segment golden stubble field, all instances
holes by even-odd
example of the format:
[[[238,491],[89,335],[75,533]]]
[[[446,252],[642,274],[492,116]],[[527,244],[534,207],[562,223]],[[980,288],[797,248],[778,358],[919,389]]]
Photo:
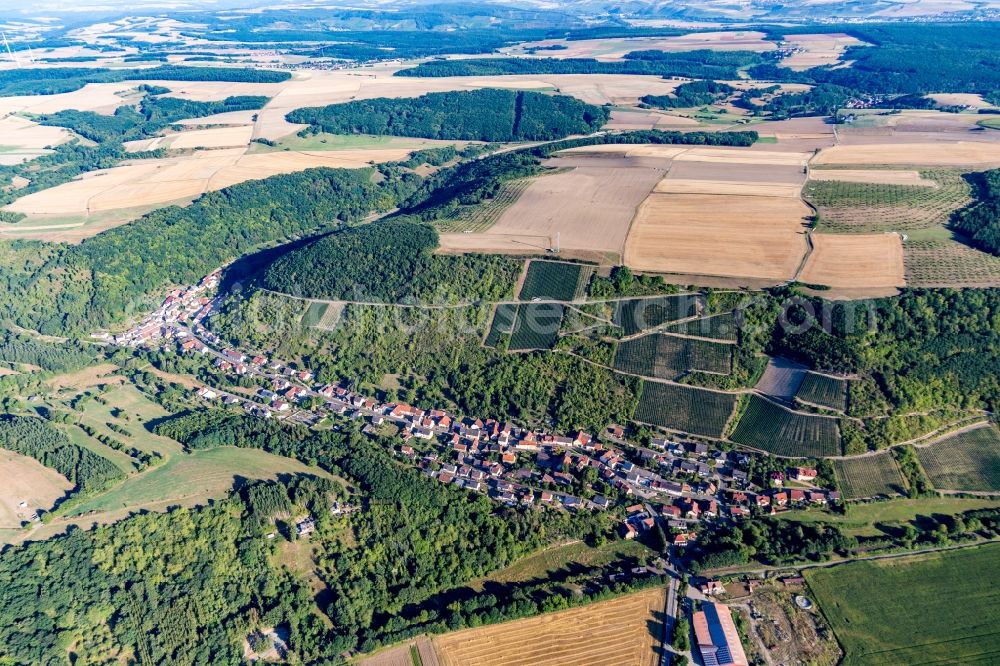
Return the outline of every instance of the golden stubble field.
[[[4,450],[0,450],[0,479],[4,479],[0,486],[0,529],[16,529],[39,509],[49,510],[57,500],[73,488],[73,484],[54,470],[45,467],[32,458]]]
[[[853,165],[866,166],[873,165],[972,166],[984,168],[995,165],[1000,165],[1000,142],[976,142],[970,141],[907,143],[897,135],[893,143],[883,143],[840,145],[824,149],[811,162],[817,165]]]
[[[737,148],[695,148],[671,153],[673,162],[670,171],[638,209],[625,244],[624,263],[638,271],[741,278],[786,280],[794,277],[808,248],[805,236],[810,211],[799,195],[805,176],[806,152],[756,151]],[[676,147],[642,146],[629,153],[638,155],[655,155]]]
[[[798,198],[723,194],[651,194],[640,207],[625,246],[625,264],[637,271],[783,280],[793,278],[807,248],[805,233],[810,209]]]
[[[924,178],[917,170],[865,169],[815,169],[810,171],[809,176],[810,180],[819,181],[832,181],[879,184],[920,186],[933,188],[938,186],[933,180]]]
[[[836,288],[857,289],[888,289],[905,286],[905,276],[903,246],[900,235],[895,233],[873,234],[829,234],[815,233],[811,235],[813,250],[807,260],[799,277],[800,281],[812,284],[821,284]]]
[[[661,615],[665,605],[665,589],[657,588],[577,608],[512,622],[451,633],[432,639],[442,666],[562,666],[570,664],[585,664],[589,666],[656,666],[660,658],[657,649],[662,633]]]
[[[372,162],[381,163],[405,159],[412,151],[408,148],[372,148],[325,151],[296,151],[248,154],[245,147],[200,151],[182,156],[139,161],[85,174],[71,182],[21,197],[4,208],[9,211],[22,213],[30,217],[22,223],[0,226],[0,236],[49,240],[76,241],[125,222],[157,206],[192,200],[202,194],[249,180],[266,178],[273,175],[291,173],[314,167],[361,168]]]
[[[479,234],[454,233],[441,235],[441,250],[448,252],[485,251],[489,252],[538,253],[558,244],[564,255],[601,260],[608,255],[620,260],[630,223],[638,207],[664,175],[668,162],[660,164],[646,160],[631,160],[598,152],[593,155],[551,160],[549,164],[566,170],[536,178],[492,227]]]

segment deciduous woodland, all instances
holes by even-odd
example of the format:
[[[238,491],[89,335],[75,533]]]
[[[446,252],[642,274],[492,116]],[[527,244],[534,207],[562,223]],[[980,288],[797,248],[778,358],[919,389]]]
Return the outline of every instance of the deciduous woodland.
[[[430,94],[410,99],[377,99],[351,102],[315,109],[300,109],[288,114],[288,120],[293,123],[310,125],[312,131],[346,134],[355,133],[422,137],[426,138],[483,141],[533,141],[557,139],[573,134],[588,134],[600,128],[608,120],[608,111],[566,96],[494,89]]]

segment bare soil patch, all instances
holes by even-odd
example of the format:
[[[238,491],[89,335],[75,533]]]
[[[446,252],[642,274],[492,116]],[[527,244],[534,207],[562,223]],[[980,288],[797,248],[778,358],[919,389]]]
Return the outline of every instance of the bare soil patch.
[[[801,186],[805,179],[804,167],[797,165],[768,164],[764,170],[756,163],[708,162],[679,160],[673,163],[667,180],[680,179],[727,181],[768,184],[788,184]]]
[[[616,666],[623,664],[638,666],[653,666],[659,663],[660,656],[656,650],[662,631],[660,616],[664,609],[665,589],[657,588],[578,608],[507,623],[451,633],[432,640],[443,666],[538,666],[576,664],[587,664],[591,666]]]
[[[807,369],[801,365],[789,360],[781,358],[771,358],[765,371],[754,388],[763,394],[784,400],[791,401],[799,389],[805,377]]]
[[[863,235],[829,234],[813,233],[811,238],[814,249],[807,260],[799,277],[802,282],[845,288],[881,288],[900,287],[906,285],[904,265],[903,245],[899,234],[891,233]]]

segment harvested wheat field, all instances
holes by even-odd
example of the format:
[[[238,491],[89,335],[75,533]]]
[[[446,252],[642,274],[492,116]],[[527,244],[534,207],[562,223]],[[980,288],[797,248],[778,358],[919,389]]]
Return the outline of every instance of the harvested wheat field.
[[[657,619],[664,609],[665,589],[657,588],[578,608],[502,624],[456,632],[432,639],[442,666],[549,666],[573,664],[585,664],[589,666],[653,666],[659,663],[658,645],[662,629],[661,622]]]
[[[817,165],[833,164],[856,165],[890,164],[941,166],[977,166],[1000,165],[1000,143],[959,141],[954,142],[920,143],[890,143],[847,145],[840,145],[822,150],[811,162]]]
[[[3,482],[0,486],[0,529],[20,528],[22,522],[27,522],[38,509],[49,510],[57,500],[75,487],[67,479],[55,471],[44,466],[32,458],[4,450],[0,450],[0,478]]]
[[[219,101],[231,96],[259,96],[272,97],[280,92],[286,84],[285,82],[273,83],[260,83],[217,81],[171,81],[150,80],[138,82],[151,85],[164,87],[170,90],[165,96],[180,98],[193,101]]]
[[[821,34],[811,34],[789,35],[785,40],[789,46],[802,50],[784,58],[780,65],[798,71],[820,66],[837,64],[848,47],[864,45],[865,43],[852,36],[842,33],[823,33]]]
[[[969,93],[933,93],[925,96],[943,106],[967,106],[971,108],[988,108],[993,106],[985,101],[981,95]]]
[[[116,83],[90,83],[73,92],[45,95],[0,97],[0,114],[7,114],[17,111],[22,111],[39,114],[52,113],[70,109],[102,113],[110,115],[125,101],[118,93],[136,88],[141,82],[132,81]]]
[[[70,139],[73,135],[67,130],[60,127],[41,125],[23,117],[12,115],[8,115],[0,119],[0,145],[6,148],[14,148],[26,151],[40,151],[44,148],[57,145]]]
[[[246,148],[197,151],[189,155],[159,159],[143,160],[85,174],[70,182],[22,197],[7,206],[5,210],[23,213],[30,217],[22,223],[4,226],[3,233],[16,233],[24,237],[23,232],[66,230],[62,227],[82,227],[92,215],[127,209],[145,212],[149,207],[193,199],[207,191],[213,191],[248,180],[266,178],[278,174],[291,173],[314,167],[361,168],[372,162],[389,162],[403,159],[412,152],[407,148],[363,149],[306,152],[294,151],[246,155]],[[53,224],[36,224],[50,219]],[[108,227],[104,225],[96,229],[94,233]]]
[[[811,211],[799,198],[735,195],[671,194],[651,194],[640,207],[625,245],[624,264],[639,271],[785,280],[794,276],[806,251],[805,226]]]
[[[253,129],[251,125],[233,125],[231,126],[191,130],[167,134],[164,136],[130,142],[126,143],[126,149],[131,151],[152,150],[162,148],[175,150],[244,147],[248,146],[252,137]]]
[[[792,166],[805,167],[809,160],[810,154],[806,152],[750,150],[746,148],[708,147],[698,147],[689,149],[673,158],[678,161],[689,161],[713,163],[738,164],[752,164],[764,166]],[[638,153],[651,152],[655,153],[657,146],[641,147]]]
[[[811,237],[814,248],[807,260],[799,278],[801,282],[851,289],[881,289],[905,286],[902,238],[896,233],[874,234],[829,234],[815,233]]]
[[[244,125],[250,125],[254,122],[253,118],[257,115],[257,110],[248,110],[244,111],[233,111],[220,113],[211,115],[179,120],[173,125],[192,126]]]
[[[791,184],[711,180],[681,179],[668,177],[658,183],[653,192],[667,194],[705,194],[751,196],[776,197],[798,197],[801,189],[801,185]]]
[[[924,186],[933,188],[939,186],[934,181],[923,177],[918,171],[910,170],[866,169],[815,169],[810,171],[809,178],[816,181],[833,181],[875,184]]]
[[[534,180],[493,226],[481,233],[441,234],[441,246],[444,251],[542,252],[558,243],[560,250],[568,256],[592,256],[599,259],[604,253],[620,258],[631,221],[638,207],[664,175],[664,169],[646,166],[621,166],[618,159],[612,156],[606,166],[577,166],[567,171],[542,176]],[[596,159],[587,162],[597,164],[604,160]]]

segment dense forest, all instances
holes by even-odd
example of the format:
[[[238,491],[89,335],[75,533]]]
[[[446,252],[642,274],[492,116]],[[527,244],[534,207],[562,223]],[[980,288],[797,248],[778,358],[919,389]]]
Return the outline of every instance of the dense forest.
[[[261,109],[268,100],[265,96],[242,96],[228,97],[221,101],[201,102],[148,94],[141,101],[137,109],[132,106],[120,106],[112,116],[88,111],[69,110],[37,116],[33,119],[41,124],[64,127],[88,139],[98,142],[123,142],[152,136],[172,123],[185,118],[198,118],[224,112]]]
[[[339,518],[328,511],[333,498],[346,499],[339,483],[307,476],[244,486],[237,495],[204,508],[135,516],[116,524],[7,550],[0,562],[0,657],[16,663],[62,663],[70,646],[76,661],[92,664],[131,658],[150,663],[173,662],[231,664],[242,663],[244,638],[267,627],[281,627],[297,662],[343,664],[343,651],[367,650],[420,633],[437,632],[561,608],[626,589],[604,583],[589,586],[582,596],[565,591],[558,583],[544,584],[535,581],[484,592],[458,586],[506,564],[551,540],[602,535],[608,530],[603,517],[501,508],[483,497],[447,487],[395,464],[379,447],[356,435],[317,434],[303,428],[197,413],[163,425],[162,430],[188,442],[191,432],[237,436],[240,445],[279,450],[305,458],[313,454],[321,464],[358,485],[347,501],[364,509]],[[294,539],[294,518],[307,515],[316,519],[317,531],[310,538],[315,567],[312,572],[325,586],[318,597],[296,575],[281,566],[283,546],[265,535],[277,531]]]
[[[54,469],[64,476],[82,492],[100,490],[113,482],[124,478],[123,472],[108,460],[70,442],[66,436],[39,418],[5,415],[0,417],[0,447],[24,455],[34,458],[47,467]]]
[[[284,255],[267,269],[262,284],[270,290],[313,298],[370,302],[395,302],[416,299],[423,302],[466,302],[481,299],[494,301],[513,296],[513,287],[523,262],[498,255],[437,256],[432,253],[438,246],[437,232],[429,226],[402,221],[386,220],[335,232],[307,246]]]
[[[310,125],[312,131],[339,134],[364,134],[410,136],[428,138],[498,142],[550,140],[573,134],[588,134],[600,128],[608,120],[608,111],[567,96],[487,88],[478,90],[432,93],[417,98],[382,98],[355,101],[316,108],[296,109],[287,115],[288,122]]]
[[[74,91],[89,83],[116,82],[138,80],[207,81],[273,83],[288,80],[291,75],[287,72],[268,70],[259,70],[242,67],[193,67],[173,65],[166,65],[147,69],[44,68],[24,69],[13,69],[0,72],[0,96],[11,96],[56,94]]]
[[[0,333],[0,361],[11,365],[22,364],[34,365],[47,371],[60,372],[68,372],[82,368],[94,361],[96,355],[94,349],[88,349],[79,343],[70,340],[60,344],[45,342],[10,332]]]
[[[1000,169],[996,169],[967,176],[973,182],[976,199],[973,204],[956,212],[953,217],[951,223],[954,228],[969,237],[976,246],[995,255],[1000,254]]]
[[[740,69],[764,62],[760,54],[748,51],[728,51],[695,50],[686,52],[640,51],[626,54],[624,61],[608,62],[585,58],[527,58],[505,57],[474,59],[432,60],[397,72],[396,76],[423,77],[482,76],[533,74],[622,74],[715,79],[736,79]]]

